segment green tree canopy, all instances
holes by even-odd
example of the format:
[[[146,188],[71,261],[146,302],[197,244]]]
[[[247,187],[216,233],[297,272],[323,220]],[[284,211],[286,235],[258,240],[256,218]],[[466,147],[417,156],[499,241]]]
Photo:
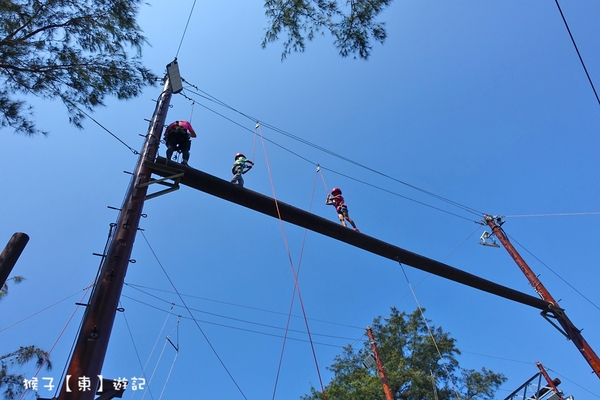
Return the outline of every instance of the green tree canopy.
[[[70,122],[79,127],[85,115],[82,109],[91,110],[95,107],[103,104],[107,96],[113,95],[120,99],[128,99],[138,95],[143,87],[156,81],[156,76],[140,64],[141,48],[147,42],[135,20],[142,0],[2,0],[0,6],[0,126],[13,128],[15,132],[30,134],[44,132],[36,127],[32,117],[32,109],[22,97],[30,95],[48,99],[60,99],[67,108]]]
[[[391,4],[393,0],[349,0],[345,1],[331,0],[265,0],[266,15],[269,21],[269,25],[262,43],[263,49],[268,43],[277,41],[282,32],[287,34],[282,55],[282,59],[292,52],[304,52],[307,40],[312,40],[316,34],[323,34],[328,31],[334,38],[334,44],[342,57],[353,55],[366,60],[370,56],[373,42],[383,43],[386,38],[385,23],[375,21],[380,13]]]
[[[31,95],[47,99],[60,99],[66,107],[70,122],[80,128],[86,111],[103,104],[107,96],[115,96],[120,99],[128,99],[139,95],[143,87],[155,83],[158,78],[141,64],[141,50],[146,41],[135,19],[143,0],[2,0],[0,6],[0,127],[11,127],[15,132],[30,134],[47,132],[37,128],[33,116],[33,110],[25,97]],[[277,41],[282,34],[286,34],[282,59],[293,51],[304,52],[307,40],[312,40],[317,33],[330,32],[341,57],[352,55],[368,60],[374,42],[383,43],[386,37],[385,24],[376,19],[394,0],[264,0],[268,25],[262,46]]]
[[[374,321],[371,329],[388,378],[391,391],[396,400],[414,400],[435,399],[444,400],[457,399],[472,400],[477,399],[492,400],[497,389],[506,379],[505,375],[483,368],[479,371],[460,368],[457,357],[460,353],[453,338],[439,327],[432,326],[430,321],[425,322],[419,309],[410,314],[399,312],[396,308],[392,308],[390,318],[377,317]],[[370,343],[367,339],[360,350],[356,350],[350,345],[345,347],[342,354],[335,357],[334,363],[329,368],[335,375],[325,389],[327,398],[338,400],[364,400],[385,399],[383,388],[376,366],[367,369],[362,363],[372,351]],[[322,394],[311,387],[311,394],[303,396],[304,400],[322,399]]]

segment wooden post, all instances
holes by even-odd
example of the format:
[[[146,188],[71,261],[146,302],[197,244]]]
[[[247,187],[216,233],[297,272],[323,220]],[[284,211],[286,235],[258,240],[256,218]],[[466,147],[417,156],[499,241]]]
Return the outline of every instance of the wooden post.
[[[1,289],[4,285],[13,268],[29,240],[29,237],[26,233],[18,232],[13,234],[8,243],[0,255],[0,287]]]
[[[118,217],[116,227],[112,237],[93,291],[86,309],[71,360],[58,399],[63,400],[93,400],[100,385],[102,369],[124,282],[136,234],[138,229],[149,181],[152,173],[143,163],[152,162],[156,157],[160,140],[172,94],[169,79],[165,76],[165,84],[158,100],[136,168]]]

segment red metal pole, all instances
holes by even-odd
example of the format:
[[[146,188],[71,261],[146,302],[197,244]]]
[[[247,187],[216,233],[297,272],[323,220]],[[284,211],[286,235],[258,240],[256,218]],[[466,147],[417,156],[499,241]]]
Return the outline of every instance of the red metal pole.
[[[367,327],[366,329],[370,342],[373,353],[374,353],[378,370],[382,383],[385,395],[387,400],[394,400],[394,398],[390,388],[388,379],[385,373],[384,367],[379,355],[376,343],[373,336],[371,327]]]
[[[564,400],[562,396],[562,393],[558,390],[557,385],[550,377],[544,368],[542,364],[538,361],[536,361],[536,364],[542,375],[543,375],[547,382],[549,387],[553,390],[553,392],[559,396],[560,397],[556,400]],[[560,380],[557,380],[558,383],[560,383]]]
[[[500,219],[489,215],[485,215],[485,223],[492,229],[492,233],[497,237],[525,275],[534,289],[542,299],[550,303],[548,310],[541,313],[546,314],[551,313],[563,329],[565,334],[575,345],[590,365],[594,373],[600,378],[600,359],[583,337],[579,329],[576,328],[566,315],[563,309],[559,307],[558,303],[551,295],[517,251],[511,243],[501,227],[496,222],[500,223]]]
[[[151,171],[143,165],[145,161],[153,162],[156,157],[161,135],[172,93],[168,77],[166,77],[163,90],[159,98],[137,166],[119,215],[114,233],[84,315],[81,328],[58,400],[93,400],[96,396],[96,390],[99,386],[102,368],[116,314],[121,293],[141,215],[148,185],[140,185],[150,181]],[[113,388],[102,388],[106,390]]]

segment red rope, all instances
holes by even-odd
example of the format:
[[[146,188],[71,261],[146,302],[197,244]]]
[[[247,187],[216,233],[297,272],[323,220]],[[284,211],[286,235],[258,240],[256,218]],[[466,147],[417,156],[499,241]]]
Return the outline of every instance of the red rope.
[[[283,359],[284,351],[287,340],[287,337],[292,314],[293,307],[296,294],[296,286],[295,284],[293,291],[287,320],[285,330],[284,337],[276,377],[272,400],[275,398],[278,381],[279,376]],[[303,253],[306,240],[307,230],[305,228],[302,242],[298,264],[298,267],[296,275],[299,276]],[[308,211],[311,211],[313,202],[317,178],[317,173],[315,177]]]
[[[326,400],[326,396],[318,363],[314,346],[312,339],[304,306],[298,282],[298,277],[291,256],[291,254],[279,208],[278,202],[276,197],[274,185],[269,163],[265,144],[259,124],[257,122],[256,128],[259,132],[262,144],[271,185],[273,196],[280,225],[287,253],[295,284],[295,291],[297,291],[306,327],[308,336],[312,351],[320,384],[322,389],[323,399]]]
[[[50,356],[50,355],[67,328],[80,306],[78,304],[75,309],[69,318],[67,322],[58,336],[51,348],[48,352],[47,356],[44,360],[40,365],[38,369],[34,375],[34,377],[38,377],[37,376]],[[92,284],[86,288],[84,293],[79,303],[81,303],[86,296],[89,291],[94,285]],[[29,389],[30,388],[26,388],[19,399],[22,400],[26,394]]]

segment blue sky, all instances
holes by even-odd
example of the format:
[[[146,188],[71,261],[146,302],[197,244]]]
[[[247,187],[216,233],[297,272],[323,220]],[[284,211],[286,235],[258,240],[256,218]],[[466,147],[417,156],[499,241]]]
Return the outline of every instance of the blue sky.
[[[243,152],[257,164],[245,177],[247,188],[272,196],[267,160],[260,141],[254,146],[254,118],[414,186],[485,213],[507,216],[504,228],[521,253],[598,354],[600,347],[597,236],[600,173],[598,167],[600,110],[554,2],[475,2],[459,1],[396,2],[383,16],[389,32],[385,45],[375,45],[370,61],[339,58],[327,35],[310,42],[305,52],[280,61],[281,42],[261,50],[260,43],[267,23],[261,1],[197,2],[178,57],[181,73],[188,82],[240,112],[235,112],[187,91],[197,104],[175,95],[167,120],[190,119],[199,137],[193,140],[190,165],[227,180],[235,152]],[[178,191],[147,202],[136,242],[122,297],[124,312],[117,315],[103,374],[110,378],[140,376],[143,364],[152,390],[145,398],[184,398],[271,399],[294,282],[280,225],[276,220],[184,187]],[[83,312],[75,306],[94,277],[109,228],[122,201],[137,156],[89,119],[81,131],[68,124],[65,110],[59,103],[33,99],[37,122],[50,136],[29,138],[2,130],[2,182],[0,240],[7,241],[14,232],[23,231],[32,237],[13,273],[27,277],[1,302],[0,333],[2,353],[30,343],[50,350],[55,368],[39,375],[59,379]],[[578,399],[599,398],[599,381],[576,348],[533,309],[404,266],[405,273],[427,318],[456,338],[463,368],[489,368],[509,377],[496,396],[502,399],[537,372],[537,360],[563,381],[562,390]],[[321,166],[327,187],[341,187],[356,225],[366,234],[518,290],[536,295],[505,250],[478,246],[482,218],[282,135],[262,125],[263,136]],[[324,383],[333,377],[327,368],[345,344],[363,341],[365,327],[395,306],[409,313],[418,307],[400,265],[308,231],[303,251],[299,283]],[[313,165],[268,142],[265,150],[278,199],[307,210],[336,221],[334,209],[324,205],[326,190]],[[159,75],[176,54],[193,1],[159,2],[143,7],[139,21],[152,45],[144,49],[144,62]],[[297,299],[281,367],[276,399],[296,399],[319,382]],[[134,149],[140,148],[160,89],[156,86],[128,103],[111,100],[93,117]],[[600,4],[590,0],[560,3],[591,76],[599,84]],[[304,230],[285,224],[285,233],[295,265],[300,257]],[[208,340],[243,392],[237,389],[168,281],[183,295]],[[179,342],[179,354],[164,339],[170,332]],[[134,390],[123,397],[141,399],[144,393]],[[528,215],[580,214],[584,215],[524,217]],[[397,195],[359,183],[363,180]]]

